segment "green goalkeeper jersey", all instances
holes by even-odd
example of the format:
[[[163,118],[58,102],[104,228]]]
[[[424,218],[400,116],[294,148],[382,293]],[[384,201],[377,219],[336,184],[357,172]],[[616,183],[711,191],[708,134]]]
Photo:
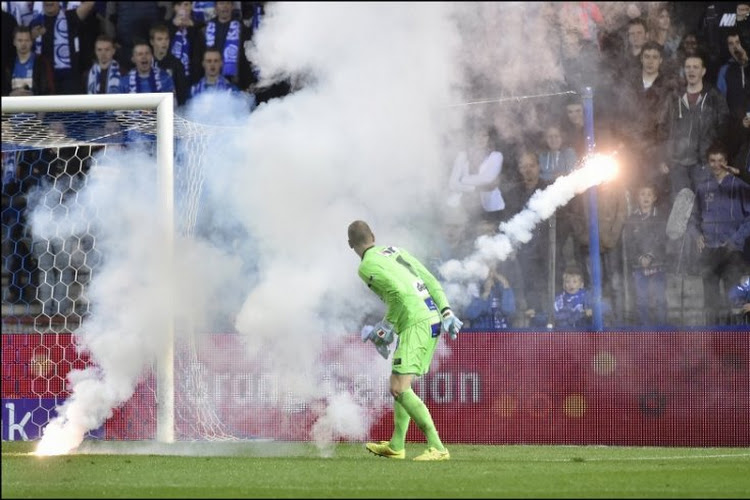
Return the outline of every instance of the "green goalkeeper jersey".
[[[373,246],[365,251],[358,269],[359,276],[378,296],[387,306],[386,320],[393,324],[397,333],[402,331],[420,321],[431,319],[434,324],[441,319],[440,311],[450,306],[440,283],[419,261],[403,249],[392,246]]]

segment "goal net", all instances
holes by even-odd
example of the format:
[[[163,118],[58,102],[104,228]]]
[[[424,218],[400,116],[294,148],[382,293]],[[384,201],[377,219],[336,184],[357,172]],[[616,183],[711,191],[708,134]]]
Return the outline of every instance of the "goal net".
[[[209,147],[223,127],[196,123],[173,113],[171,93],[2,98],[3,217],[2,252],[3,333],[23,333],[36,350],[20,365],[34,373],[3,376],[3,392],[40,401],[31,424],[42,428],[68,395],[66,372],[93,364],[86,351],[78,348],[76,337],[98,306],[90,300],[89,289],[107,256],[108,248],[97,229],[98,214],[85,203],[87,189],[94,182],[110,181],[115,186],[125,177],[144,176],[141,165],[124,165],[117,159],[123,150],[136,150],[154,163],[158,218],[161,222],[157,241],[151,243],[151,248],[163,253],[163,262],[170,263],[175,239],[194,237]],[[176,439],[231,439],[212,402],[190,321],[180,321],[180,335],[175,335],[176,320],[169,306],[171,300],[164,300],[163,315],[153,327],[155,334],[163,335],[169,345],[152,368],[141,373],[135,398],[128,401],[127,408],[116,408],[114,413],[130,412],[140,427],[127,430],[109,429],[111,434],[170,442]],[[30,221],[32,210],[42,207],[45,217]],[[166,264],[164,276],[168,281],[170,266]]]

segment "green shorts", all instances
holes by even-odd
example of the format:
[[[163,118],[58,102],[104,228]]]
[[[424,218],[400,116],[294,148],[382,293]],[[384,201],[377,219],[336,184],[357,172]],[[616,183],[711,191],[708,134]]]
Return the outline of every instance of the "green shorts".
[[[427,374],[439,339],[440,329],[440,322],[432,324],[430,318],[412,326],[399,333],[397,347],[392,358],[392,374],[413,374],[418,376]]]

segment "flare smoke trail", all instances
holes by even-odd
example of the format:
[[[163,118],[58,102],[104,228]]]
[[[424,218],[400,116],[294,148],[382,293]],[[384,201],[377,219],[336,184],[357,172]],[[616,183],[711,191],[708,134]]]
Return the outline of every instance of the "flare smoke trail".
[[[523,210],[499,226],[499,234],[493,236],[483,235],[475,239],[475,251],[463,260],[450,260],[441,265],[439,271],[446,280],[445,286],[447,293],[461,301],[466,305],[477,292],[476,287],[471,284],[487,278],[490,265],[498,261],[505,260],[514,249],[530,240],[533,235],[532,231],[537,224],[551,217],[558,208],[564,205],[576,195],[588,189],[611,179],[616,173],[616,165],[613,158],[599,155],[585,157],[582,167],[565,176],[558,177],[554,183],[543,190],[534,193]]]

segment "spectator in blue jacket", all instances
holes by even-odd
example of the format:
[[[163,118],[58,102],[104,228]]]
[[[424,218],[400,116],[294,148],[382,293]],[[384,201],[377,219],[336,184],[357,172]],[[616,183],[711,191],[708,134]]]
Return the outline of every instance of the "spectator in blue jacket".
[[[733,316],[737,316],[738,323],[750,324],[750,272],[745,272],[736,285],[729,290],[728,295],[730,303],[733,308]]]
[[[727,163],[727,152],[724,146],[715,142],[707,151],[707,156],[710,174],[704,176],[696,186],[696,198],[690,218],[688,228],[697,243],[700,270],[703,281],[706,324],[712,325],[721,320],[721,311],[727,309],[726,298],[720,292],[720,282],[723,281],[726,290],[732,285],[748,263],[742,252],[743,247],[750,236],[750,185],[731,173]]]
[[[154,60],[151,47],[146,41],[141,40],[135,42],[133,46],[132,61],[135,67],[126,74],[121,77],[121,93],[147,93],[174,92],[175,88],[173,78],[165,71],[161,70],[153,64]]]
[[[569,265],[563,273],[563,292],[555,297],[554,310],[555,328],[560,329],[586,329],[593,326],[593,298],[590,291],[584,288],[583,269],[577,265]],[[602,301],[602,314],[611,314],[611,308],[606,302]]]
[[[495,268],[491,268],[488,276],[484,282],[479,296],[473,298],[470,304],[464,309],[464,316],[469,320],[471,329],[484,330],[503,330],[512,327],[512,318],[516,311],[515,296],[508,279]]]

